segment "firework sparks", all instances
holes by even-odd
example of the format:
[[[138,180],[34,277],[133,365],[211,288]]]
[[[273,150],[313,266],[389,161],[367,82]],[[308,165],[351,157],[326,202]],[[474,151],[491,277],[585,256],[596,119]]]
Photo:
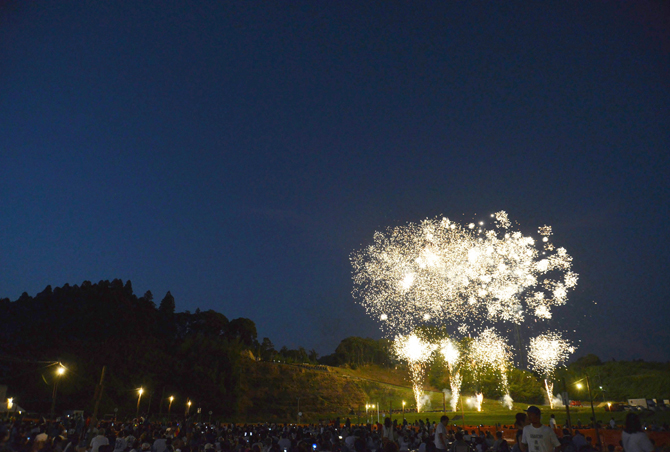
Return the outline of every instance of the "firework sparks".
[[[393,348],[397,356],[401,359],[407,361],[412,381],[412,385],[417,407],[417,411],[421,412],[421,408],[425,402],[423,396],[423,381],[425,374],[425,367],[437,346],[421,339],[415,333],[405,336],[397,336],[394,341]]]
[[[557,367],[564,364],[575,349],[569,341],[563,338],[561,334],[557,332],[548,332],[531,339],[528,348],[528,358],[530,367],[537,372],[544,376],[545,387],[550,405],[551,409],[553,409],[554,402],[552,377]]]
[[[372,245],[352,254],[354,295],[373,318],[380,319],[382,329],[389,333],[408,333],[425,322],[442,323],[474,318],[520,323],[529,315],[544,319],[552,318],[552,307],[566,304],[568,291],[576,286],[578,276],[571,270],[572,258],[563,247],[555,250],[549,240],[552,231],[550,226],[542,226],[539,231],[543,239],[544,251],[537,250],[535,239],[511,230],[511,223],[504,210],[492,215],[496,229],[486,230],[481,221],[477,227],[474,223],[461,225],[446,218],[429,219],[375,233]]]
[[[500,372],[501,382],[501,387],[506,398],[510,399],[507,372],[512,362],[513,356],[512,347],[492,328],[487,328],[477,337],[472,341],[469,352],[470,362],[476,378],[478,378],[481,372],[486,369],[496,370]]]
[[[476,411],[481,412],[482,410],[483,394],[481,393],[476,393],[476,394],[468,399],[467,402],[468,405],[476,410]]]
[[[445,339],[440,343],[439,350],[447,364],[450,377],[451,396],[450,403],[452,411],[456,411],[462,383],[462,375],[461,377],[459,366],[461,358],[461,354],[456,344],[450,339]]]

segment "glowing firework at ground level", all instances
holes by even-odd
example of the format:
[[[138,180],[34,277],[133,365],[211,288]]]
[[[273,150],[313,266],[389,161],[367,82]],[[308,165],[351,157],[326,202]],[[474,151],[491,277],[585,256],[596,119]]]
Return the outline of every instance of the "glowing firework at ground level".
[[[553,384],[550,380],[554,373],[556,368],[566,362],[575,349],[568,340],[563,339],[561,334],[557,332],[548,332],[530,339],[528,350],[528,358],[530,367],[537,372],[544,376],[545,388],[551,409],[553,409],[554,403]]]
[[[417,408],[419,412],[424,404],[423,391],[423,381],[425,373],[425,367],[437,346],[421,339],[414,333],[407,336],[397,336],[394,341],[393,348],[397,356],[401,359],[407,361]]]
[[[508,345],[504,338],[498,335],[496,331],[491,328],[487,328],[477,337],[471,343],[469,354],[470,361],[476,378],[480,378],[481,372],[486,369],[496,370],[500,372],[501,384],[501,388],[506,400],[511,400],[509,393],[509,386],[507,376],[507,372],[512,362],[513,356],[512,351],[512,347]]]
[[[472,406],[476,411],[480,412],[482,411],[483,393],[475,393],[474,397],[470,397],[468,401],[468,405]]]
[[[462,380],[458,367],[461,355],[455,343],[450,339],[445,339],[440,343],[439,350],[447,364],[450,377],[451,396],[450,403],[452,410],[456,411],[461,388]]]
[[[451,397],[450,404],[452,411],[456,411],[462,383],[462,377],[458,371],[457,371],[450,376]]]

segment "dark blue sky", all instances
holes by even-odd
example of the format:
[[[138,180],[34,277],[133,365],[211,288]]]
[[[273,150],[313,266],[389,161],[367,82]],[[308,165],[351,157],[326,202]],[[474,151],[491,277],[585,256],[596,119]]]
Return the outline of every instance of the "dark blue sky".
[[[578,332],[581,354],[592,352],[607,358],[670,359],[669,255],[670,45],[669,6],[660,2],[466,2],[40,2],[7,2],[0,11],[0,297],[17,298],[24,290],[33,296],[45,287],[117,278],[130,279],[138,295],[150,288],[158,301],[170,289],[180,310],[216,309],[231,318],[247,316],[278,346],[303,346],[329,354],[346,335],[379,336],[378,329],[351,297],[350,253],[371,241],[374,230],[441,214],[457,220],[504,210],[529,234],[545,223],[554,226],[554,242],[570,251],[581,280],[566,309],[548,326]]]

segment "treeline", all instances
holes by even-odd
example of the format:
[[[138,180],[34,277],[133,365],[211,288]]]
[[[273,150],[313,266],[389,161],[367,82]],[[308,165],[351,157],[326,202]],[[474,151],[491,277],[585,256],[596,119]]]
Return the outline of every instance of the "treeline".
[[[556,376],[561,379],[565,379],[568,383],[588,375],[590,379],[593,396],[596,401],[610,400],[615,401],[624,401],[629,398],[670,399],[670,363],[646,362],[642,360],[626,361],[619,361],[613,360],[604,363],[595,355],[589,354],[576,360],[566,368],[559,371]],[[586,392],[580,392],[570,388],[572,394],[576,396],[581,395],[584,401]]]
[[[144,390],[139,411],[155,413],[168,411],[167,398],[172,394],[181,404],[170,408],[172,413],[185,413],[185,400],[197,401],[199,408],[226,416],[232,416],[239,412],[244,390],[242,359],[258,357],[269,361],[296,362],[317,362],[316,351],[282,349],[277,352],[269,338],[258,341],[255,323],[247,318],[230,319],[214,310],[176,313],[174,296],[169,291],[157,305],[150,290],[141,296],[134,295],[131,281],[114,280],[95,283],[86,281],[78,285],[53,288],[49,286],[33,297],[24,292],[17,300],[0,299],[0,384],[8,386],[11,394],[20,406],[44,413],[50,410],[52,389],[56,378],[54,362],[62,362],[67,368],[63,383],[58,385],[58,408],[92,410],[95,387],[99,383],[102,367],[106,366],[101,413],[111,413],[115,408],[124,413],[134,413],[138,387]]]
[[[350,337],[342,340],[333,354],[324,356],[318,361],[322,364],[332,366],[350,365],[355,366],[374,364],[384,367],[390,367],[398,363],[392,352],[392,342],[387,339],[373,340],[375,339],[356,337]]]

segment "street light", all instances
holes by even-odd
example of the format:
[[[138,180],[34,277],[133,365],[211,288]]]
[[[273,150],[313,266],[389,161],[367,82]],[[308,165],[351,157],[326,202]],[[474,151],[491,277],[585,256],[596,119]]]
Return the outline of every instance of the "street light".
[[[587,374],[585,378],[586,381],[589,398],[592,412],[592,416],[593,424],[595,430],[597,442],[598,445],[601,446],[601,442],[598,428],[598,424],[596,419],[591,389],[589,376]],[[576,385],[579,390],[584,386],[579,382],[577,382]]]
[[[405,419],[405,407],[406,403],[403,399],[402,403],[403,417],[403,422]]]
[[[192,403],[190,400],[188,400],[186,406],[186,416],[188,416],[190,409],[190,407]]]
[[[170,415],[170,411],[172,403],[174,399],[174,396],[170,396],[169,399],[170,403],[169,401],[168,414],[168,419]]]
[[[57,390],[58,385],[61,376],[65,373],[66,369],[63,365],[59,363],[59,367],[56,370],[56,377],[54,380],[54,385],[52,395],[51,418],[52,420],[55,419],[55,409]]]
[[[144,391],[143,388],[140,387],[138,390],[138,397],[136,413],[136,418],[139,418],[139,413],[140,403],[141,397]]]

